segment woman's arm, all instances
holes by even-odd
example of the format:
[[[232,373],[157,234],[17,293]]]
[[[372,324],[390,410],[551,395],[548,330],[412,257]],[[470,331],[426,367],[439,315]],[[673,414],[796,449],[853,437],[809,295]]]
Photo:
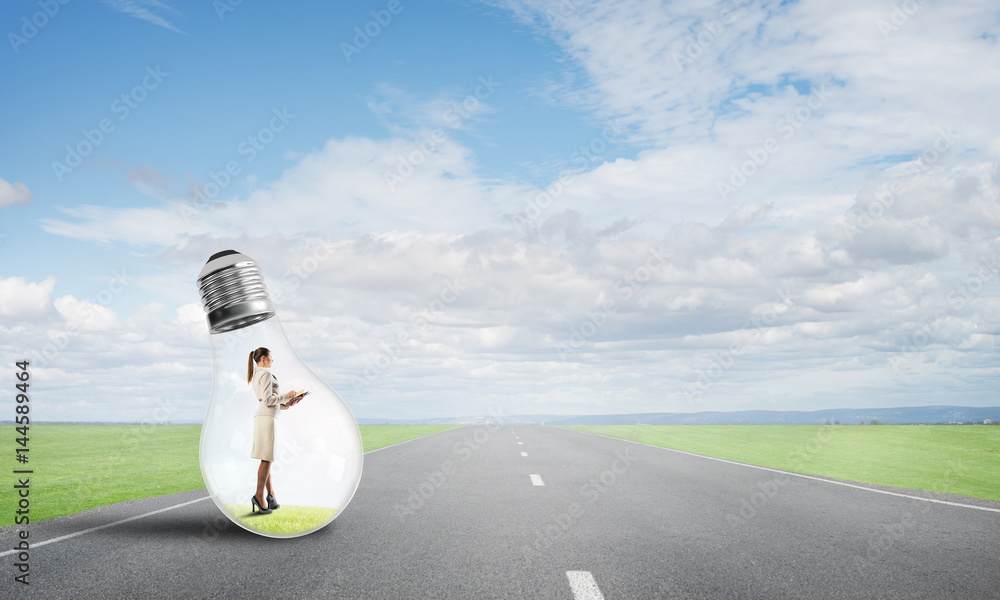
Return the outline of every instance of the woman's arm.
[[[270,406],[279,405],[282,409],[286,409],[286,406],[280,405],[284,402],[294,397],[294,389],[288,392],[280,395],[275,388],[273,375],[269,372],[265,372],[261,379],[260,387],[263,388],[258,390],[259,398],[265,405]]]

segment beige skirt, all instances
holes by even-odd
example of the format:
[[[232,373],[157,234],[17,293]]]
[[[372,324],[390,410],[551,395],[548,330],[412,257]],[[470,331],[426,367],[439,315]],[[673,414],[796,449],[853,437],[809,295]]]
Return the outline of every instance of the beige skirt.
[[[268,461],[273,461],[274,447],[275,418],[272,416],[255,416],[254,421],[254,429],[253,442],[251,452],[251,458]]]

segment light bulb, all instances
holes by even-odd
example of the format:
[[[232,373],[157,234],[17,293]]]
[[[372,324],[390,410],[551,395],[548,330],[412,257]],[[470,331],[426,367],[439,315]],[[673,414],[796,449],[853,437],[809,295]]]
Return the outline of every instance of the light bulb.
[[[270,537],[297,537],[317,530],[334,520],[353,498],[362,474],[363,446],[356,420],[342,399],[297,358],[275,314],[258,264],[249,257],[231,249],[213,255],[199,274],[197,282],[208,321],[214,370],[213,390],[200,437],[200,465],[205,483],[213,500],[232,521],[250,531]],[[260,347],[268,348],[272,362],[269,370],[278,383],[278,394],[309,392],[301,401],[285,410],[278,410],[273,423],[273,459],[270,463],[270,478],[278,508],[264,515],[253,506],[251,497],[256,495],[261,460],[250,457],[255,435],[255,414],[260,403],[247,378],[251,352]],[[257,500],[264,502],[266,491]],[[252,363],[253,371],[262,368]]]

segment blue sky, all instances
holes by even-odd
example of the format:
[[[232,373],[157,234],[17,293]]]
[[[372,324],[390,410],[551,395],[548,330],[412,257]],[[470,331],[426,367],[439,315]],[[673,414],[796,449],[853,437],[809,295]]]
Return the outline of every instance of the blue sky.
[[[5,90],[0,102],[0,346],[7,361],[36,357],[36,414],[39,419],[146,420],[163,404],[175,420],[202,418],[213,382],[208,335],[193,279],[212,252],[233,247],[258,259],[272,289],[289,292],[277,311],[300,354],[364,418],[413,418],[493,413],[601,413],[959,404],[996,406],[1000,236],[997,115],[992,103],[1000,90],[999,11],[988,2],[886,4],[757,2],[537,1],[238,4],[141,0],[6,3],[1,9]],[[73,166],[67,146],[85,155]]]

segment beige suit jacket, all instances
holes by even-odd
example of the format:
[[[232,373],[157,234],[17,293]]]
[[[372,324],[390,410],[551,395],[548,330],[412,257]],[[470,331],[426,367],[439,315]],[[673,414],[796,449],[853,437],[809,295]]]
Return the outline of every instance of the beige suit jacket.
[[[258,407],[254,416],[277,416],[278,410],[285,410],[289,407],[281,405],[288,400],[287,393],[280,393],[276,377],[266,368],[255,366],[252,382],[253,389],[258,401]]]

